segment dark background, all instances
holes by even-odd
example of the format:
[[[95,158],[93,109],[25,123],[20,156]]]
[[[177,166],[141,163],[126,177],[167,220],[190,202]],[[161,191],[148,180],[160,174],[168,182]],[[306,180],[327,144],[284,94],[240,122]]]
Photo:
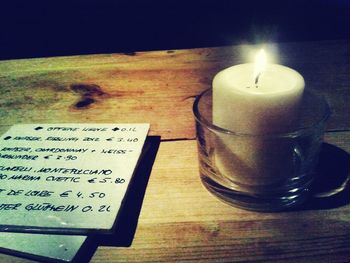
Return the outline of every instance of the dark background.
[[[293,41],[346,39],[350,38],[350,0],[303,0],[258,1],[248,0],[227,1],[219,0],[207,1],[180,0],[174,1],[146,0],[142,1],[128,0],[63,0],[59,1],[51,0],[44,1],[28,0],[24,1],[12,0],[0,2],[0,59],[39,57],[101,53],[128,52],[150,50],[173,49],[227,45],[243,43],[258,43],[266,41],[282,42]]]

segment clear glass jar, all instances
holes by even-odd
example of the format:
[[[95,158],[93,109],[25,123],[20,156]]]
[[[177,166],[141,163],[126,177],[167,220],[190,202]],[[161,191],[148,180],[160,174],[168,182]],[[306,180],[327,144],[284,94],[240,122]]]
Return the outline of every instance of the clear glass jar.
[[[194,102],[193,111],[195,117],[199,159],[200,175],[203,184],[210,192],[222,200],[234,206],[250,210],[261,211],[278,211],[293,207],[305,201],[309,193],[309,187],[316,175],[314,171],[317,164],[326,121],[330,115],[330,107],[322,96],[310,91],[305,90],[300,106],[300,115],[292,130],[286,133],[258,134],[244,134],[219,127],[213,124],[212,89],[208,89],[198,96]]]

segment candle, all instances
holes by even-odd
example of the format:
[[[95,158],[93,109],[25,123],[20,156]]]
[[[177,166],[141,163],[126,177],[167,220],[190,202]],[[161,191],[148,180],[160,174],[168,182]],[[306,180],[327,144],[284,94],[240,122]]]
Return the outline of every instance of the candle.
[[[225,69],[217,74],[213,81],[213,121],[215,125],[238,133],[253,134],[260,134],[284,132],[288,131],[292,127],[297,115],[296,111],[304,89],[304,79],[299,73],[290,68],[280,65],[266,63],[266,56],[262,50],[258,55],[255,64],[241,64]]]
[[[231,131],[237,134],[245,134],[245,136],[231,136],[223,134],[218,139],[214,155],[217,169],[230,183],[252,187],[259,192],[259,186],[275,184],[289,176],[283,171],[292,166],[291,163],[293,151],[286,142],[276,144],[273,139],[260,136],[291,131],[297,122],[299,110],[299,105],[304,89],[304,79],[299,73],[292,69],[281,65],[266,63],[266,57],[263,51],[258,54],[255,64],[241,64],[223,70],[216,75],[213,81],[213,123],[217,126]]]

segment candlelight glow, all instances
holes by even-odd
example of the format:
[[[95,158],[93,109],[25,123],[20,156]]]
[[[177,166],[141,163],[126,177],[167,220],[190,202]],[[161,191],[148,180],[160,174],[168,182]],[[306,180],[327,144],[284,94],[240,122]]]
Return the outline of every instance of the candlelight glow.
[[[254,75],[255,84],[259,83],[258,82],[258,80],[261,74],[265,69],[266,68],[267,60],[266,54],[264,50],[265,49],[261,49],[256,56],[255,60]]]

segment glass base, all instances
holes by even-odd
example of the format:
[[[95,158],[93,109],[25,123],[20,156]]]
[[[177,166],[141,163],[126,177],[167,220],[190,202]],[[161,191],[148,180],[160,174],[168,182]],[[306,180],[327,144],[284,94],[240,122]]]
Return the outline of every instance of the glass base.
[[[330,109],[324,98],[306,89],[301,98],[291,104],[287,107],[284,102],[274,103],[265,108],[265,101],[257,102],[259,97],[255,99],[231,101],[224,97],[218,99],[218,90],[209,89],[196,98],[193,107],[196,123],[199,163],[199,170],[203,184],[209,191],[223,201],[237,207],[249,210],[267,212],[288,210],[302,204],[310,195],[310,186],[316,175],[315,170],[323,138],[325,123],[330,114]],[[228,108],[222,109],[224,100]]]
[[[230,205],[247,210],[263,212],[274,212],[286,210],[296,207],[304,203],[309,196],[310,192],[308,188],[301,189],[296,192],[291,193],[282,195],[275,194],[273,195],[251,195],[244,193],[235,191],[231,189],[225,187],[217,183],[205,175],[201,174],[201,180],[206,189],[221,200]]]

